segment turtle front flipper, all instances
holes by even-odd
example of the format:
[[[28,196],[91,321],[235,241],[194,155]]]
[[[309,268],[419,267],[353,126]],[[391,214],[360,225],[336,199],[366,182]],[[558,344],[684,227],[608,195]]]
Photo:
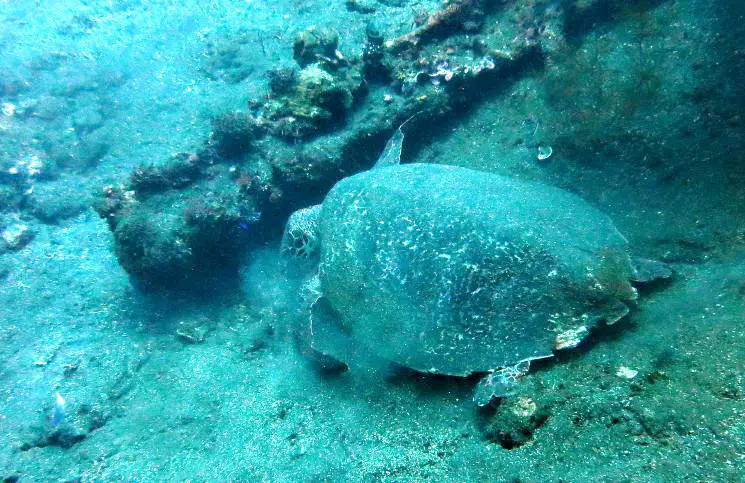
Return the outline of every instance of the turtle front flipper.
[[[391,138],[387,143],[382,153],[376,163],[374,167],[375,168],[398,165],[400,161],[404,136],[400,126]]]
[[[310,342],[311,348],[327,357],[331,357],[345,364],[347,363],[348,353],[347,346],[351,346],[351,338],[344,331],[337,313],[332,308],[327,298],[321,295],[311,304],[309,322]]]
[[[374,168],[378,168],[388,166],[400,165],[404,134],[402,128],[412,119],[419,113],[417,113],[406,120],[398,127],[391,138],[387,143],[379,158],[375,163]]]
[[[354,373],[358,375],[363,374],[377,378],[387,376],[393,369],[393,363],[374,354],[363,346],[344,330],[339,314],[335,311],[325,296],[321,295],[311,304],[310,327],[310,343],[312,350],[325,357],[331,358],[345,365]]]
[[[631,281],[635,283],[644,284],[650,284],[671,279],[673,275],[673,269],[665,263],[659,261],[637,257],[632,257],[632,272]]]

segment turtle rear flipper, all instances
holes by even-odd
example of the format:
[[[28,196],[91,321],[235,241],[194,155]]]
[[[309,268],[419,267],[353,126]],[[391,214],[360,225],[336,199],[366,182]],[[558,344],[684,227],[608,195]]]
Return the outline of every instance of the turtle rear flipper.
[[[654,260],[637,257],[632,257],[632,271],[631,282],[638,284],[650,284],[662,282],[672,278],[674,271],[670,266],[662,262]]]
[[[494,398],[502,398],[512,396],[516,388],[530,369],[530,360],[523,360],[513,365],[500,368],[490,372],[479,381],[474,391],[473,398],[473,402],[479,406],[483,407],[490,403]]]
[[[529,372],[532,361],[544,360],[554,357],[551,353],[548,355],[535,357],[522,360],[512,365],[505,366],[491,371],[479,381],[474,391],[473,398],[473,402],[477,405],[481,407],[485,406],[495,399],[513,396],[517,392],[517,388],[522,381],[524,376]]]

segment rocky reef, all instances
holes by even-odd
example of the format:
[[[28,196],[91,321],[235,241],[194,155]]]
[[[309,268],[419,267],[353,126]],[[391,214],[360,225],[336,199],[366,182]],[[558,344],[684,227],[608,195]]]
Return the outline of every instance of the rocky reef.
[[[160,287],[205,273],[197,267],[234,266],[245,248],[276,238],[291,210],[317,202],[338,179],[369,167],[395,127],[411,117],[409,151],[417,152],[429,139],[418,132],[435,133],[452,115],[460,115],[534,76],[543,78],[542,95],[559,103],[567,92],[571,99],[593,99],[592,86],[603,80],[577,78],[575,85],[564,82],[569,75],[583,75],[576,62],[584,38],[605,25],[643,16],[661,2],[581,2],[454,0],[433,11],[415,11],[412,30],[397,36],[371,19],[366,29],[366,40],[352,56],[343,55],[339,32],[319,26],[299,31],[291,46],[296,66],[277,67],[266,73],[268,91],[263,98],[251,100],[244,111],[228,113],[215,119],[212,133],[200,148],[158,164],[138,168],[123,185],[106,187],[95,208],[114,231],[118,257],[129,273]],[[508,142],[523,144],[526,136],[534,138],[534,158],[545,163],[559,144],[566,156],[582,156],[593,143],[606,152],[621,141],[610,132],[600,140],[598,124],[606,121],[616,131],[623,130],[623,114],[632,108],[633,96],[621,93],[602,97],[610,109],[601,112],[577,100],[579,108],[550,112],[558,128],[545,134],[544,123],[535,113],[524,114],[523,129],[533,131]],[[636,141],[652,147],[663,133],[651,129]],[[641,87],[657,94],[653,77]],[[354,1],[346,6],[367,15]],[[644,73],[629,72],[636,79],[644,79]],[[569,111],[576,118],[564,119]]]
[[[169,287],[205,275],[205,267],[234,267],[246,247],[276,236],[288,213],[322,195],[339,178],[368,167],[395,126],[415,115],[412,126],[437,122],[481,88],[481,83],[495,81],[540,63],[540,52],[533,43],[523,42],[505,51],[469,37],[482,27],[475,19],[484,14],[480,2],[453,2],[442,11],[432,14],[422,26],[405,36],[384,42],[384,34],[371,25],[360,56],[346,59],[339,49],[339,33],[325,27],[301,30],[292,44],[297,67],[282,67],[267,72],[269,91],[265,98],[252,101],[245,112],[230,112],[215,119],[212,132],[202,147],[157,164],[146,164],[135,170],[124,184],[106,187],[93,206],[114,232],[117,255],[123,267],[132,275],[154,287]]]

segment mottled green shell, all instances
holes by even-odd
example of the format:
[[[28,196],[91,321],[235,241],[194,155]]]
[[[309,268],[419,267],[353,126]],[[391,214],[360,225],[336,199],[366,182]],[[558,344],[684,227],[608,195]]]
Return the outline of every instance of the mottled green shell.
[[[619,302],[636,296],[628,281],[631,269],[624,238],[606,216],[575,195],[556,188],[457,167],[438,165],[411,164],[375,168],[340,181],[323,201],[318,229],[321,240],[319,271],[321,291],[348,335],[377,355],[417,370],[462,376],[552,354],[567,333],[583,333],[599,319],[618,317]]]

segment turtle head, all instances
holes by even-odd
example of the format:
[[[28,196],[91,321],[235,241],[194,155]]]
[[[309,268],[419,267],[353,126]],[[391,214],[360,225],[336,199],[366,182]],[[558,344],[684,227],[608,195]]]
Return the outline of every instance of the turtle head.
[[[304,268],[309,268],[316,265],[319,259],[320,251],[320,238],[318,229],[318,225],[321,209],[321,205],[315,205],[313,206],[301,209],[293,213],[288,220],[281,243],[280,250],[283,256]]]

